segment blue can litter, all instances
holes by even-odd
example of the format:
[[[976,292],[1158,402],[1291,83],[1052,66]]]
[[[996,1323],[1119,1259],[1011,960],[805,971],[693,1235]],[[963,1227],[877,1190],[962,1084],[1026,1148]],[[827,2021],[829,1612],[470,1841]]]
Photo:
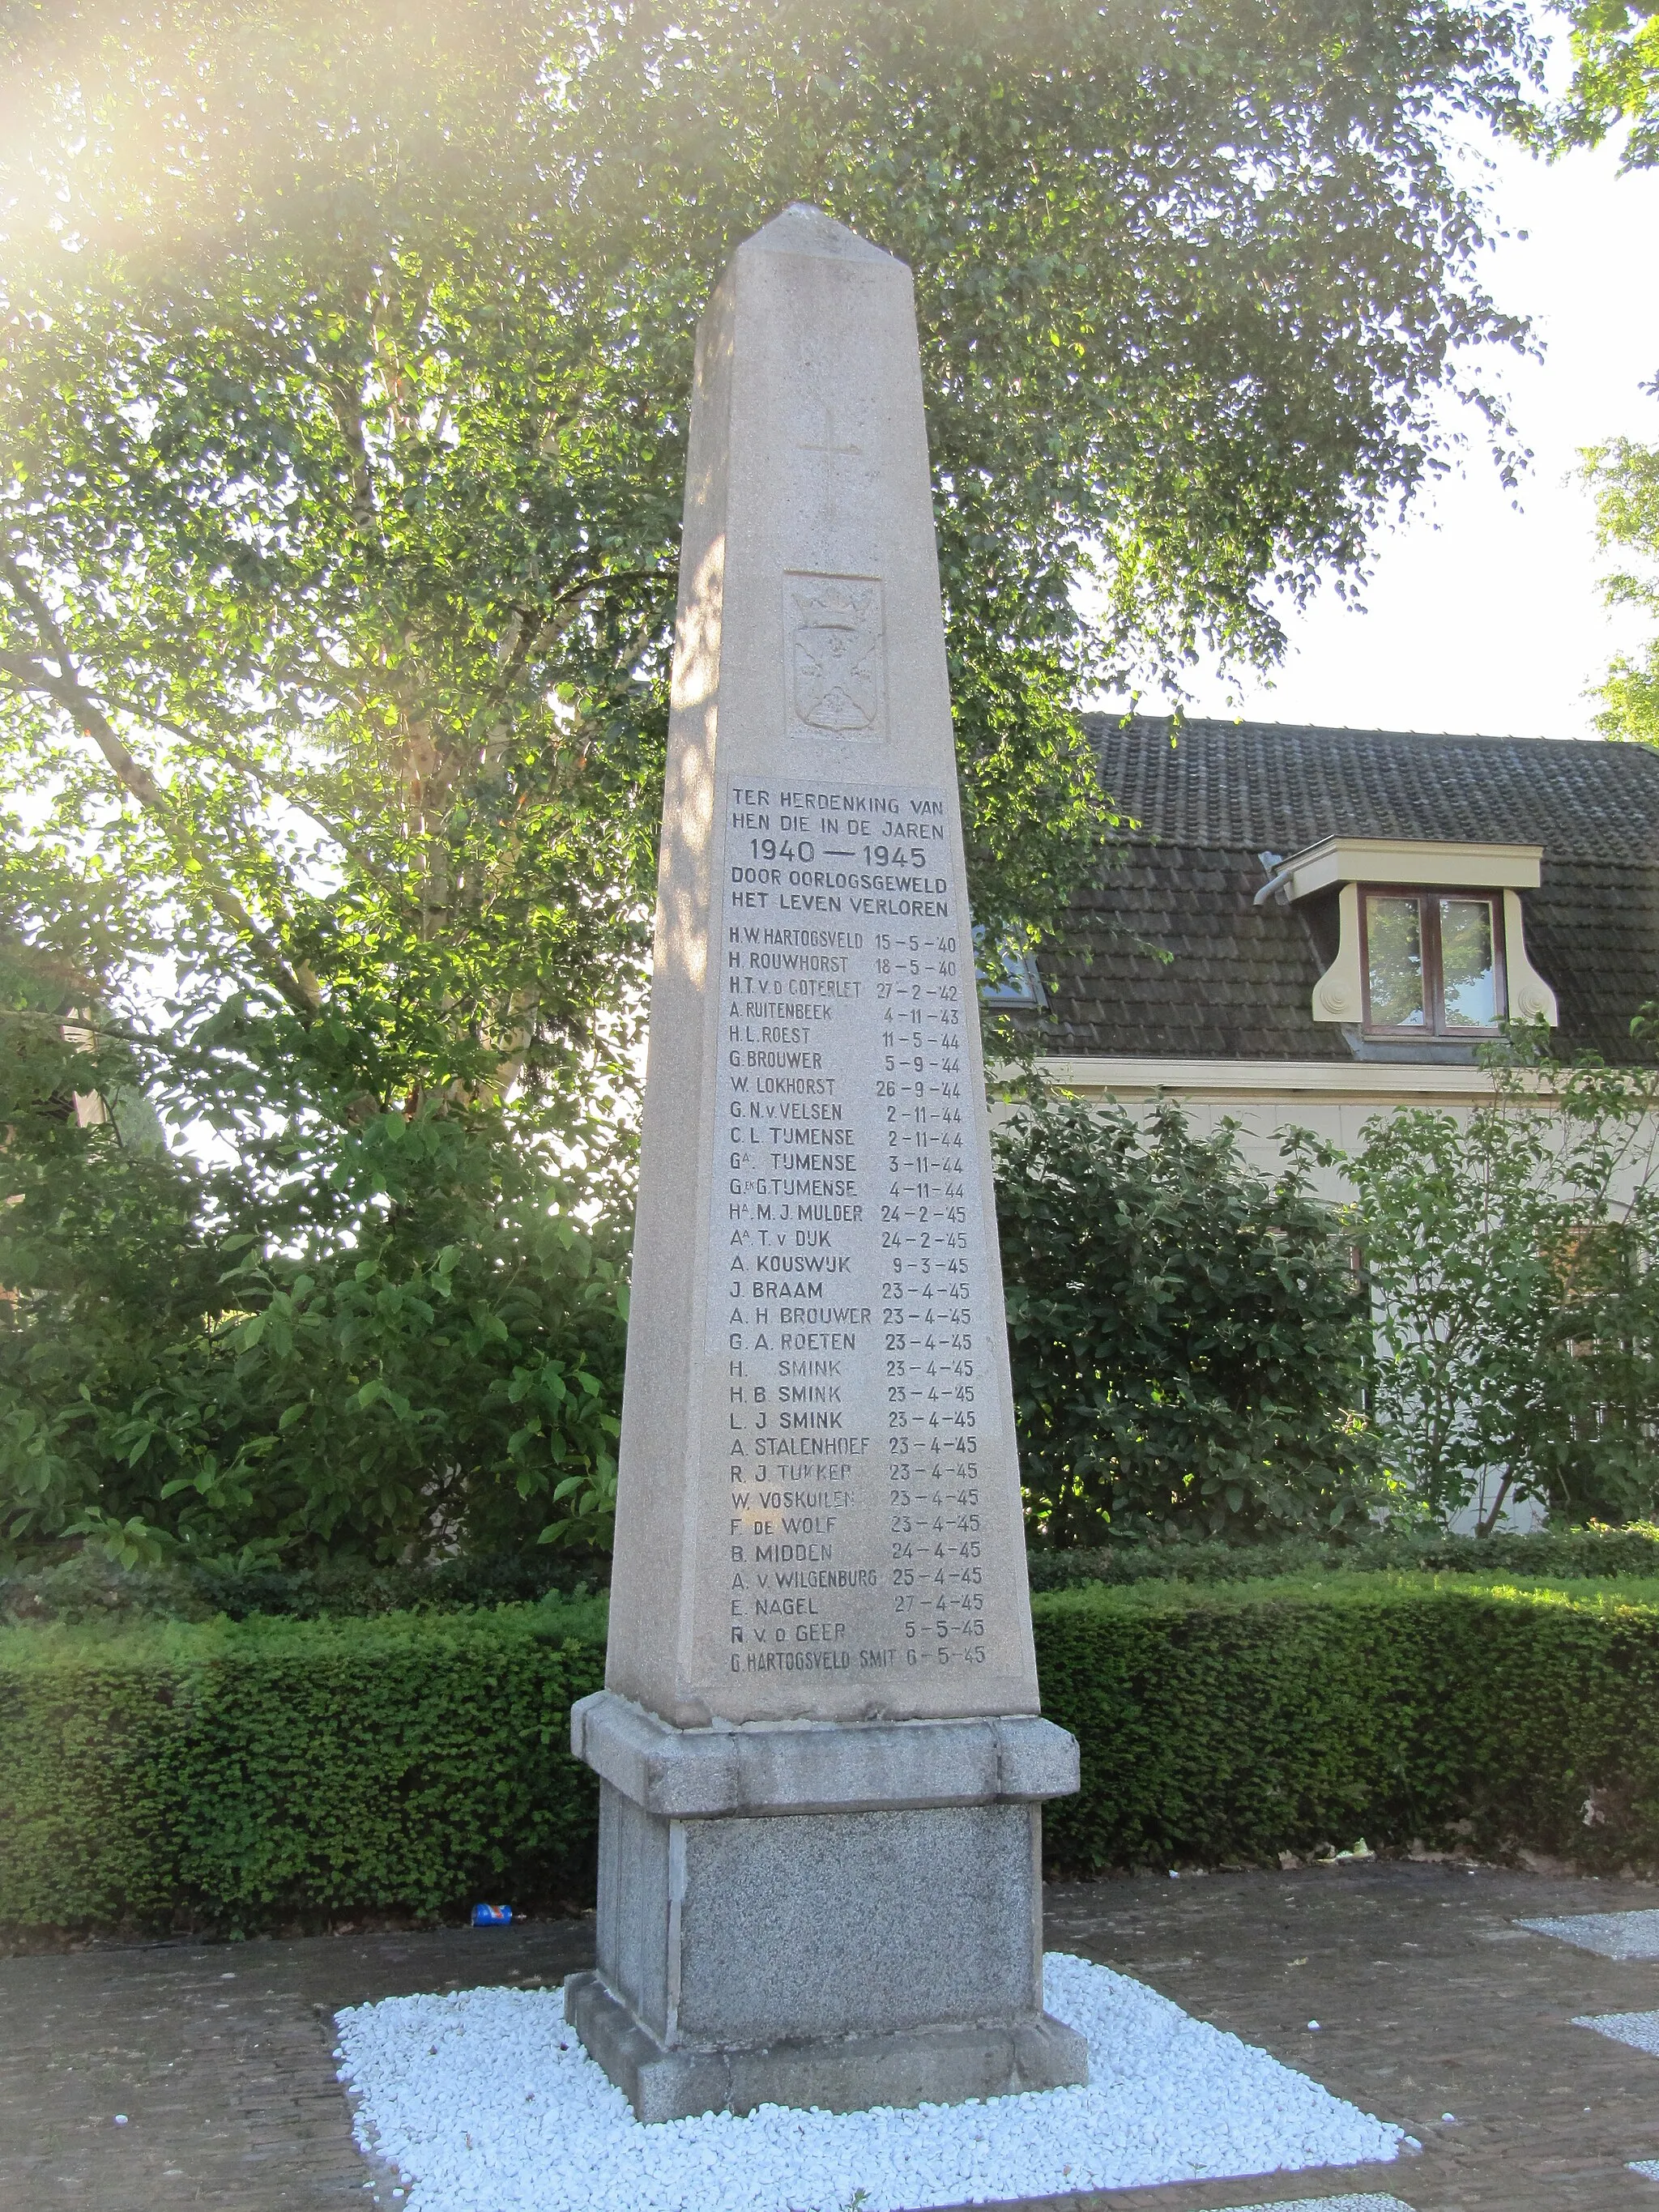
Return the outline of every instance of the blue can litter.
[[[513,1917],[512,1907],[505,1905],[495,1905],[485,1903],[480,1903],[475,1905],[472,1915],[472,1924],[477,1927],[509,1924]]]

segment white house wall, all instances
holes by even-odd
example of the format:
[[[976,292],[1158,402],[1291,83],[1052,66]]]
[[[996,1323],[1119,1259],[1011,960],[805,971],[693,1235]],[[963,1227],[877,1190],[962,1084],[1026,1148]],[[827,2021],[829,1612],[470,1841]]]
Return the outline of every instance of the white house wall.
[[[1280,1132],[1302,1127],[1346,1154],[1360,1149],[1367,1121],[1400,1108],[1419,1108],[1451,1114],[1461,1121],[1496,1096],[1492,1079],[1480,1067],[1358,1062],[1248,1062],[1103,1057],[1046,1060],[1042,1072],[1053,1085],[1085,1099],[1119,1103],[1140,1119],[1147,1118],[1160,1096],[1178,1102],[1195,1133],[1212,1136],[1229,1120],[1237,1125],[1240,1154],[1258,1172],[1281,1172]],[[1328,1202],[1345,1203],[1355,1195],[1348,1177],[1335,1167],[1315,1171],[1312,1187]],[[1649,1116],[1632,1153],[1638,1157],[1659,1144],[1659,1119]],[[1634,1168],[1613,1190],[1614,1205],[1628,1196],[1638,1176]],[[1539,1091],[1539,1111],[1549,1111],[1550,1093]]]

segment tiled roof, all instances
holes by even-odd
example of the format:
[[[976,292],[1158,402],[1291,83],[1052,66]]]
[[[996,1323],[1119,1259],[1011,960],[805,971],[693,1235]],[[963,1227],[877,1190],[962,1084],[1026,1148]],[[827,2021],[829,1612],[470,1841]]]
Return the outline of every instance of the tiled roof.
[[[1048,1048],[1059,1053],[1348,1060],[1352,1045],[1342,1027],[1311,1019],[1310,994],[1328,956],[1314,941],[1306,905],[1255,904],[1264,849],[1288,854],[1332,834],[1541,845],[1541,888],[1523,896],[1529,956],[1559,994],[1562,1049],[1593,1047],[1611,1060],[1630,1057],[1629,1020],[1645,1000],[1659,996],[1659,755],[1641,746],[1329,730],[1256,723],[1186,722],[1174,743],[1165,720],[1094,720],[1106,789],[1139,823],[1098,884],[1074,902],[1073,929],[1041,959],[1051,991]]]
[[[1107,790],[1148,835],[1183,846],[1291,852],[1331,835],[1541,844],[1557,858],[1659,865],[1659,752],[1633,744],[1374,732],[1265,723],[1190,720],[1175,728],[1166,718],[1091,718]]]
[[[1053,1017],[1064,1032],[1048,1048],[1062,1054],[1135,1054],[1186,1057],[1351,1059],[1341,1030],[1310,1019],[1311,993],[1323,968],[1300,916],[1275,902],[1255,908],[1251,899],[1265,877],[1253,852],[1131,844],[1097,890],[1074,902],[1074,926],[1063,942],[1039,956]]]

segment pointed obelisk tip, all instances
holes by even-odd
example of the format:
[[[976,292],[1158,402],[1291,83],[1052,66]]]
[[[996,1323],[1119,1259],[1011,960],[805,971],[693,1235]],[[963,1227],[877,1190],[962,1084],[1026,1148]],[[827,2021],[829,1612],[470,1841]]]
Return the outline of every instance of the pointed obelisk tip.
[[[738,252],[800,254],[892,264],[896,258],[812,205],[797,201],[744,241]]]

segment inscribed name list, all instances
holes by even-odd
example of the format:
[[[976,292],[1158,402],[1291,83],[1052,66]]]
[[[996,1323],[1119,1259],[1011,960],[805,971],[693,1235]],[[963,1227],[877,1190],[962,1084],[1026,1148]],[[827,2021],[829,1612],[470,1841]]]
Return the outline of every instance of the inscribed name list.
[[[701,1546],[695,1673],[727,1684],[720,1706],[777,1713],[1006,1710],[994,1681],[1024,1650],[1023,1579],[1001,1556],[1019,1540],[1017,1476],[1003,1382],[980,1159],[971,937],[945,793],[929,786],[872,787],[732,777],[722,781],[722,891],[710,937],[720,945],[717,1117],[707,1285],[705,1494],[717,1486],[729,1510]]]

